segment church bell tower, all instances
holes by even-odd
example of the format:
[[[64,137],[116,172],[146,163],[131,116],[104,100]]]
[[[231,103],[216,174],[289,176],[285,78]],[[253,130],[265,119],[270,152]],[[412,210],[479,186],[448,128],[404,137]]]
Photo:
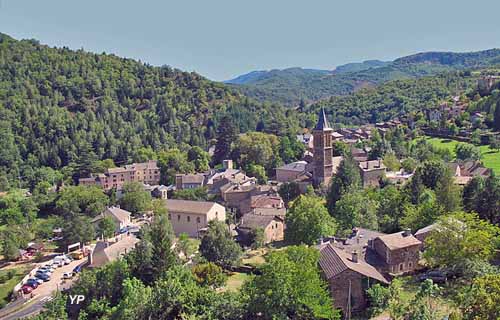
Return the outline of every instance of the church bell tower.
[[[318,121],[313,131],[313,143],[314,147],[313,154],[313,179],[315,186],[324,185],[328,186],[333,174],[333,165],[332,160],[333,156],[332,143],[332,134],[333,130],[329,125],[323,107],[319,114]]]

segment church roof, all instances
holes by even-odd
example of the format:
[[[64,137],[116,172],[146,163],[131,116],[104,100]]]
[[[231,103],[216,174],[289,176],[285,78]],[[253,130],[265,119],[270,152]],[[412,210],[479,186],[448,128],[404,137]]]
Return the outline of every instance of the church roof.
[[[327,118],[325,114],[324,108],[322,108],[319,114],[318,122],[317,123],[314,129],[315,130],[327,130],[331,129],[331,128],[328,122]]]

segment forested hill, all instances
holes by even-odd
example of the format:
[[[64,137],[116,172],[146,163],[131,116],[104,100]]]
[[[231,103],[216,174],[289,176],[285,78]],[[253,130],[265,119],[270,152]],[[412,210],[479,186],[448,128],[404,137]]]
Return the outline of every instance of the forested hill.
[[[280,107],[255,103],[222,84],[210,81],[197,74],[184,72],[168,67],[153,67],[143,63],[107,54],[93,54],[82,50],[74,51],[64,48],[51,48],[32,40],[19,41],[0,33],[0,174],[16,178],[31,167],[46,166],[60,168],[73,162],[77,162],[82,155],[104,159],[110,158],[120,163],[133,159],[141,147],[161,148],[180,147],[185,144],[207,147],[209,141],[214,138],[218,121],[226,114],[232,115],[240,131],[255,130],[257,126],[264,131],[284,129],[284,116]]]
[[[364,89],[352,94],[343,96],[334,96],[302,108],[308,115],[315,114],[322,106],[326,111],[328,116],[333,123],[358,125],[386,121],[396,117],[436,108],[443,101],[460,92],[466,92],[476,88],[479,73],[472,74],[468,72],[454,71],[431,76],[410,79],[392,80],[373,88]]]
[[[364,88],[369,88],[391,80],[413,79],[438,74],[449,71],[487,67],[500,64],[500,49],[492,49],[483,51],[464,53],[440,52],[426,52],[397,59],[389,63],[380,62],[376,63],[349,64],[340,68],[340,72],[319,73],[305,72],[306,69],[293,68],[284,70],[280,72],[270,72],[265,75],[261,74],[235,86],[246,95],[262,101],[268,101],[279,102],[293,106],[299,105],[301,101],[306,102],[313,102],[333,96],[350,94]],[[300,73],[291,73],[286,70],[305,70]]]

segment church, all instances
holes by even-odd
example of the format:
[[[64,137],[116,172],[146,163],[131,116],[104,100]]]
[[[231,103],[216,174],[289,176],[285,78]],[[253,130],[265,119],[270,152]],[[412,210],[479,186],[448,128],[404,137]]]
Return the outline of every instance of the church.
[[[318,114],[318,121],[312,131],[313,141],[313,149],[312,160],[310,156],[301,161],[290,163],[276,169],[276,180],[279,182],[296,182],[303,186],[312,184],[316,187],[323,185],[328,186],[332,177],[336,172],[339,165],[342,160],[342,156],[334,157],[332,148],[334,130],[329,124],[323,107]]]

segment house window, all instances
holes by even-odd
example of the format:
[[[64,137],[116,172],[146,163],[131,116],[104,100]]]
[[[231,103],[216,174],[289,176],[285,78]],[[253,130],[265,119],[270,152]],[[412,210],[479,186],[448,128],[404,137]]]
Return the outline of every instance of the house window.
[[[399,268],[401,272],[403,269],[404,265],[405,264],[401,263]]]
[[[187,222],[190,222],[190,216],[187,216]]]
[[[412,262],[409,262],[408,265],[409,268],[412,268]]]
[[[200,223],[201,221],[200,217],[197,217],[196,219],[197,223]]]
[[[180,215],[176,216],[178,217],[178,221],[180,221],[181,216]]]
[[[171,220],[171,214],[168,214],[168,219]]]

